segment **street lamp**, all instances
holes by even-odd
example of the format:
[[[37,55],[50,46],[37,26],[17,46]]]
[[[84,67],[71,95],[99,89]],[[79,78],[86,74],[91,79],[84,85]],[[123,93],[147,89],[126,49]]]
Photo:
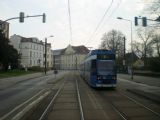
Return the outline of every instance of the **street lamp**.
[[[132,21],[128,19],[125,19],[121,17],[117,17],[117,19],[128,21],[130,22],[131,32],[131,79],[133,79],[133,42],[132,39],[133,41],[132,32]]]
[[[47,38],[54,37],[52,34],[51,36],[45,37],[45,76],[46,74],[46,73],[47,69],[46,71],[47,65]]]

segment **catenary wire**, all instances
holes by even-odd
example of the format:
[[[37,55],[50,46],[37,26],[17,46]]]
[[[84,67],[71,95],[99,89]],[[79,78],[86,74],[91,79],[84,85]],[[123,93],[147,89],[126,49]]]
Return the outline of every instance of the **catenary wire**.
[[[123,0],[118,0],[120,1],[112,12],[109,16],[108,18],[111,18],[113,15],[118,9],[122,1]],[[103,28],[105,26],[106,22],[107,21],[105,21],[102,26],[102,28],[101,26],[99,30]],[[96,32],[94,36],[94,38],[100,33],[98,32]],[[93,40],[92,39],[92,41],[93,41]]]
[[[96,27],[96,28],[90,37],[87,41],[86,44],[90,41],[91,41],[94,35],[102,23],[106,15],[112,6],[114,0],[112,0],[110,4],[106,10],[104,14],[99,22]]]

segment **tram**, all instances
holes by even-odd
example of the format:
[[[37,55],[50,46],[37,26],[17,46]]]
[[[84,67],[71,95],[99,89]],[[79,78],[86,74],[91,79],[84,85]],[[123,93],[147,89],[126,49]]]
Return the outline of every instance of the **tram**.
[[[96,88],[97,87],[110,87],[115,88],[117,83],[117,71],[116,73],[115,51],[113,50],[102,50],[96,49],[98,50],[93,50],[88,54],[86,58],[80,66],[80,73],[83,79],[86,80],[89,85]]]

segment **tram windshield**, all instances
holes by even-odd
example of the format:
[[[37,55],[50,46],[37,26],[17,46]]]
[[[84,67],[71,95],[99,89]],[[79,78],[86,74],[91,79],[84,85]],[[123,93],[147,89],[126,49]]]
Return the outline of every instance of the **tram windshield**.
[[[116,65],[115,66],[115,61],[97,61],[97,72],[99,75],[103,75],[114,74]]]

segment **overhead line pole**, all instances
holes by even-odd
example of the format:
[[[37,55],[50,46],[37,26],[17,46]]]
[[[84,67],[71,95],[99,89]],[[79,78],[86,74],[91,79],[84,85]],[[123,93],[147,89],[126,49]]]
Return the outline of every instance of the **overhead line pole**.
[[[133,81],[133,42],[132,29],[132,21],[128,19],[120,18],[122,17],[117,17],[117,19],[124,20],[130,22],[130,25],[131,29],[130,27],[131,31],[131,78]]]
[[[71,22],[71,18],[70,5],[70,0],[68,0],[68,11],[69,19],[69,23],[70,35],[70,43],[72,43],[72,29]]]

